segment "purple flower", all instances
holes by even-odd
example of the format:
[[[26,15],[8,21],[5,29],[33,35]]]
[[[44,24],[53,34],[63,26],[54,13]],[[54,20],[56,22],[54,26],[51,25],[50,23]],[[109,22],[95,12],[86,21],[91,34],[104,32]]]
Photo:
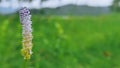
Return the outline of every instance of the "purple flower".
[[[30,12],[28,8],[24,7],[22,8],[21,8],[19,12],[21,17],[25,16],[29,16],[30,14]]]
[[[19,12],[20,16],[20,21],[22,25],[22,29],[23,41],[22,40],[23,47],[21,51],[21,52],[24,57],[24,59],[30,59],[30,58],[32,54],[32,28],[31,24],[32,24],[30,12],[28,8],[24,7],[22,8],[21,8]]]
[[[29,9],[25,7],[24,7],[20,9],[19,12],[21,24],[23,24],[27,23],[28,20],[29,22],[31,17]]]

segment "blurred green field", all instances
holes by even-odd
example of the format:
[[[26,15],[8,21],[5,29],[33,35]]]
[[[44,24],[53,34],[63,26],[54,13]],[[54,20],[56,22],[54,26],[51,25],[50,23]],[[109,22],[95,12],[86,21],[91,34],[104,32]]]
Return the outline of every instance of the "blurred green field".
[[[34,15],[32,18],[33,24],[33,37],[34,35],[33,42],[34,45],[33,50],[33,54],[31,60],[26,63],[20,53],[20,51],[22,47],[22,29],[21,25],[19,21],[19,17],[17,15],[7,16],[0,16],[0,64],[0,68],[49,68],[120,68],[120,14],[110,14],[112,15],[96,16],[82,16],[84,17],[65,16],[61,17],[57,16],[50,16],[42,17]]]

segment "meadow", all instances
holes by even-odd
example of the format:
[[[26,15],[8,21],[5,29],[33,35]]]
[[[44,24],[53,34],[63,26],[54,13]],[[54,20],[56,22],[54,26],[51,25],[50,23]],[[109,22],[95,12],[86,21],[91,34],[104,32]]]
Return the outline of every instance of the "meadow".
[[[18,15],[0,16],[0,68],[120,68],[120,14],[110,14],[112,15],[92,16],[44,16],[33,15],[32,18],[33,25],[32,23],[33,33],[33,53],[32,57],[29,61],[25,61],[21,55],[20,51],[22,47],[22,29],[21,25],[19,21],[19,17]]]

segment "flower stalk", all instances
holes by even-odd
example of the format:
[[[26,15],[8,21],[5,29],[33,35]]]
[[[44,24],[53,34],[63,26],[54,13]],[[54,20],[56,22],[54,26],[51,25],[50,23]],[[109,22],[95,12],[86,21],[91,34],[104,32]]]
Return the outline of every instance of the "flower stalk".
[[[20,21],[22,25],[22,34],[23,38],[22,45],[21,53],[25,60],[26,59],[27,60],[31,58],[32,52],[32,28],[31,24],[32,24],[30,12],[28,8],[24,7],[20,9],[19,12],[20,17]]]

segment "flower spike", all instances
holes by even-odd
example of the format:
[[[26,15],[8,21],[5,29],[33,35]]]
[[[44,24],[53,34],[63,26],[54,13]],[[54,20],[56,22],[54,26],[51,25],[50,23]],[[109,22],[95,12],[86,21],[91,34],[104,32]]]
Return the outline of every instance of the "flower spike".
[[[22,33],[23,39],[22,43],[23,49],[22,47],[21,52],[24,57],[24,59],[26,59],[27,60],[31,58],[32,52],[32,28],[31,24],[32,24],[30,12],[28,8],[24,7],[20,9],[19,12],[20,17],[20,21],[22,25]]]

